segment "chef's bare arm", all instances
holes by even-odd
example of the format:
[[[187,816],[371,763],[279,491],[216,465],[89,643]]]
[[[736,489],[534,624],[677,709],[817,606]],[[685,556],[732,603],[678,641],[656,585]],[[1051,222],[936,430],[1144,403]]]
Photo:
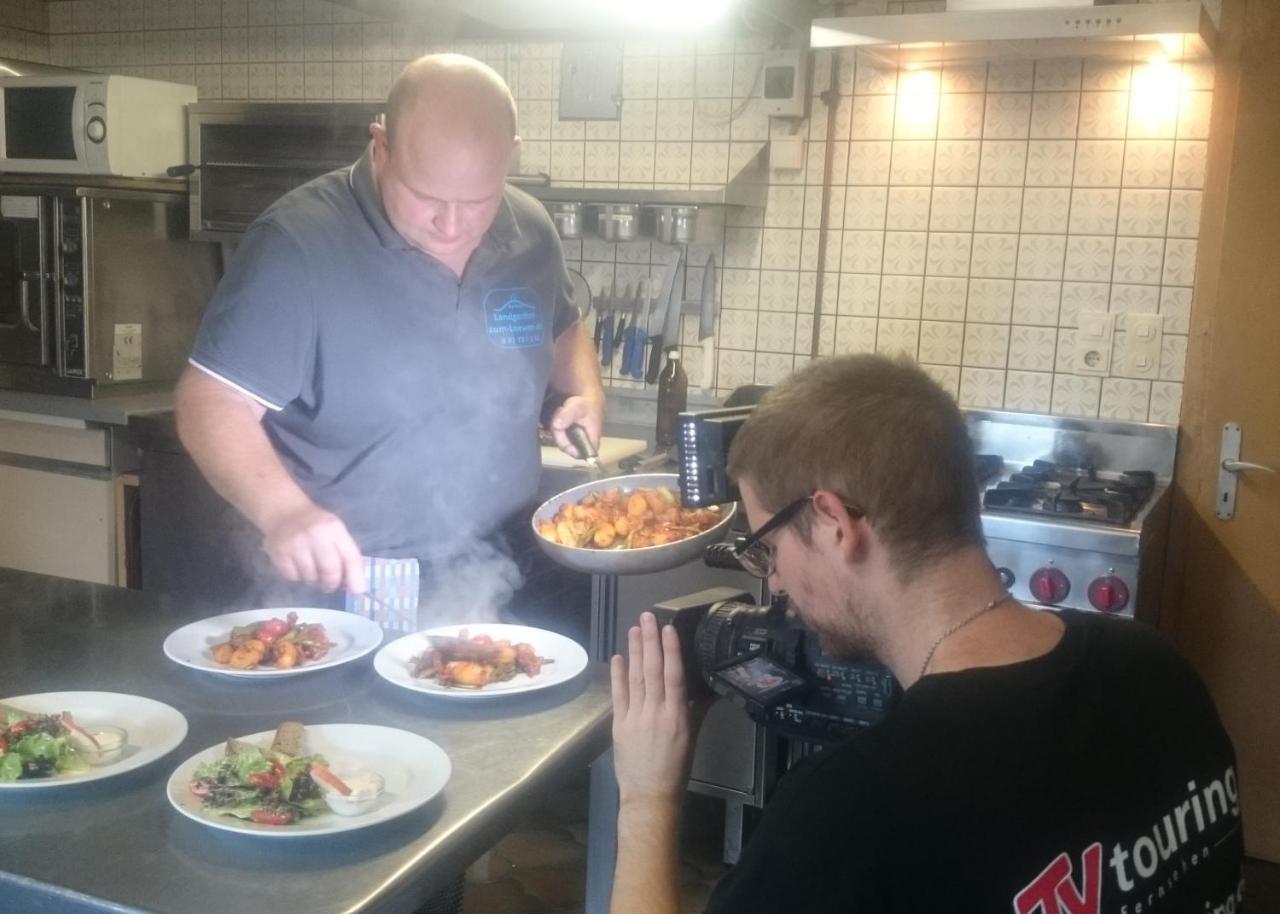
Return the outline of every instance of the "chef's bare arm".
[[[566,396],[565,402],[550,418],[550,428],[558,446],[573,457],[580,456],[565,434],[565,429],[576,422],[585,428],[592,443],[598,446],[603,427],[605,400],[596,350],[583,322],[579,320],[565,328],[555,340],[552,370],[549,385],[553,390]]]
[[[303,582],[330,592],[342,588],[360,594],[365,588],[361,551],[340,518],[316,505],[297,484],[276,453],[260,421],[267,409],[254,399],[194,367],[188,366],[177,385],[175,402],[178,436],[211,486],[247,518],[264,536],[264,550],[284,579]]]

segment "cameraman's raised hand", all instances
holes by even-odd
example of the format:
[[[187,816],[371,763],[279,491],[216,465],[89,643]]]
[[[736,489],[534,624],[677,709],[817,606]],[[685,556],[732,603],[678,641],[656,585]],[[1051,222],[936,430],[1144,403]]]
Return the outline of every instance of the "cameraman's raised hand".
[[[660,631],[652,613],[646,612],[628,633],[628,659],[615,655],[611,660],[611,681],[614,711],[613,734],[614,767],[619,786],[618,853],[611,908],[612,914],[675,914],[678,910],[678,826],[696,728],[686,697],[678,634],[670,625]]]

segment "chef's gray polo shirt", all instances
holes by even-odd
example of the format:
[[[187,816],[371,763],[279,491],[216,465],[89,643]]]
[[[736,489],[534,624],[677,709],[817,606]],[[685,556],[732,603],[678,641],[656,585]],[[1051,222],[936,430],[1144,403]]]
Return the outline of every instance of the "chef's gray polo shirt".
[[[557,236],[545,209],[529,195],[508,186],[494,222],[460,278],[406,241],[386,219],[367,155],[353,166],[312,181],[275,202],[246,232],[207,309],[191,357],[191,363],[267,406],[263,426],[287,468],[312,500],[341,517],[365,555],[438,559],[457,553],[471,540],[489,535],[535,496],[540,468],[537,423],[552,366],[554,339],[579,318]]]

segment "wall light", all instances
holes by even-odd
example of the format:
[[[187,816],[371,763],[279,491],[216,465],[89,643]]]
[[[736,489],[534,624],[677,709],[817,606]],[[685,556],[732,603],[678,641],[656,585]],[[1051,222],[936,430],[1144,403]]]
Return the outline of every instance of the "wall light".
[[[1167,132],[1176,125],[1182,79],[1181,67],[1164,60],[1156,60],[1150,63],[1140,64],[1134,67],[1130,107],[1132,120],[1144,128],[1143,132]]]
[[[937,71],[921,69],[915,64],[907,66],[899,81],[896,114],[896,129],[900,137],[905,136],[917,137],[931,135],[936,126],[939,111],[940,91],[940,79]]]
[[[628,24],[642,28],[695,29],[707,26],[721,19],[736,0],[608,0],[609,5],[614,6]]]

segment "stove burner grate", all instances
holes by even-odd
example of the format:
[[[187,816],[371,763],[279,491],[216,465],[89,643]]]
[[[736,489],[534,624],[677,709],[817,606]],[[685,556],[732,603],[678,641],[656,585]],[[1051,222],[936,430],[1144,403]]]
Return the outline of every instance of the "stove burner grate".
[[[983,492],[983,508],[1042,516],[1063,516],[1078,520],[1117,525],[1130,523],[1156,487],[1154,472],[1141,470],[1124,471],[1113,477],[1099,478],[1095,467],[1067,467],[1048,461],[1038,460]]]

